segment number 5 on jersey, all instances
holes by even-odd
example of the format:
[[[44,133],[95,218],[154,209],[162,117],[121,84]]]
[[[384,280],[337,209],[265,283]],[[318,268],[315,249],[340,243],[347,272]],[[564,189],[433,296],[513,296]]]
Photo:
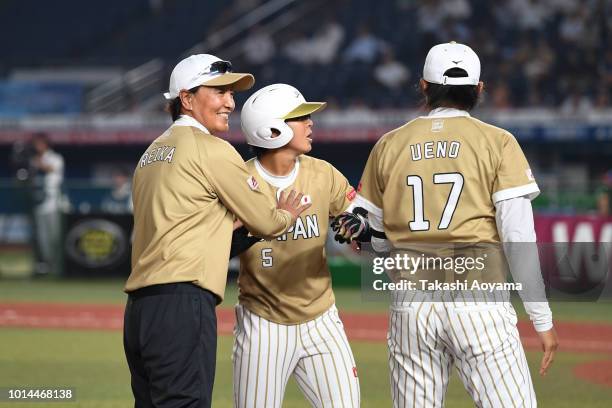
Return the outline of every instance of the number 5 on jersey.
[[[269,268],[273,266],[272,249],[273,248],[264,248],[261,250],[262,266],[265,268]]]
[[[452,220],[453,215],[459,200],[464,182],[463,176],[459,173],[438,173],[433,175],[433,184],[453,184],[448,197],[445,207],[438,226],[438,230],[443,230],[448,228]],[[426,231],[430,229],[430,222],[425,220],[424,211],[424,197],[423,182],[420,176],[414,175],[408,175],[406,181],[408,186],[412,187],[413,193],[413,202],[414,214],[413,221],[409,222],[409,227],[411,231]]]

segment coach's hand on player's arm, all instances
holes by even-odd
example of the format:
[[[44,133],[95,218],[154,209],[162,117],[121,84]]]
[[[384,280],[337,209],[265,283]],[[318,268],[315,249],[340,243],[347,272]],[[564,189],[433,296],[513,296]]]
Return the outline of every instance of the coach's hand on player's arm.
[[[277,208],[288,211],[292,216],[294,222],[300,214],[311,206],[311,203],[306,203],[301,206],[301,202],[303,197],[303,193],[296,193],[295,190],[291,190],[291,192],[286,196],[282,190],[277,204]]]
[[[249,231],[245,228],[239,220],[240,226],[233,231],[229,257],[230,259],[241,254],[242,253],[258,242],[262,240],[261,238],[250,235]],[[236,225],[236,222],[233,224]]]
[[[552,329],[538,333],[542,346],[542,350],[544,351],[544,355],[541,362],[541,366],[539,372],[541,376],[545,376],[548,370],[553,362],[556,351],[559,345],[558,337],[554,327]]]

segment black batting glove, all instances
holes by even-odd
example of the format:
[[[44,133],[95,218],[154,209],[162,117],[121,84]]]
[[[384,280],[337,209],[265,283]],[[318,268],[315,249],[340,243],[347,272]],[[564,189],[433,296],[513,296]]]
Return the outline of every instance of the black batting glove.
[[[337,233],[333,238],[338,242],[343,244],[346,243],[350,243],[353,241],[358,241],[362,242],[369,241],[370,235],[368,232],[369,228],[367,218],[359,214],[344,212],[338,216],[332,221],[331,226],[332,230]]]

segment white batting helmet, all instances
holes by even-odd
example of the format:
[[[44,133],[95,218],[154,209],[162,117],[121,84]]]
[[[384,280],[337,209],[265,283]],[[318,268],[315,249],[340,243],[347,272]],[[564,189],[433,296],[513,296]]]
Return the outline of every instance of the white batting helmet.
[[[293,132],[284,120],[308,115],[322,109],[326,106],[326,102],[307,102],[303,96],[295,87],[285,84],[273,84],[260,89],[249,97],[242,108],[241,115],[241,126],[248,144],[268,149],[274,149],[286,145],[293,138]],[[272,128],[280,132],[279,136],[274,137]]]

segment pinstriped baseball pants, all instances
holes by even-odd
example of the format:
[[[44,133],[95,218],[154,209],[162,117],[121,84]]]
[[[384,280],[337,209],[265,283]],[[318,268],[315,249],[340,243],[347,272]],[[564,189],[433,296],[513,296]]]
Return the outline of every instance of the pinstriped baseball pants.
[[[241,305],[237,305],[235,335],[233,351],[234,406],[272,408],[281,407],[286,386],[290,376],[294,376],[299,388],[313,407],[359,407],[360,403],[359,383],[354,358],[335,305],[317,319],[297,325],[282,325],[267,320],[251,312]]]
[[[536,407],[537,404],[529,370],[516,325],[516,315],[510,302],[485,303],[481,302],[436,302],[394,303],[391,307],[388,337],[390,371],[393,407],[443,407],[445,395],[451,371],[454,364],[465,387],[477,407]]]

